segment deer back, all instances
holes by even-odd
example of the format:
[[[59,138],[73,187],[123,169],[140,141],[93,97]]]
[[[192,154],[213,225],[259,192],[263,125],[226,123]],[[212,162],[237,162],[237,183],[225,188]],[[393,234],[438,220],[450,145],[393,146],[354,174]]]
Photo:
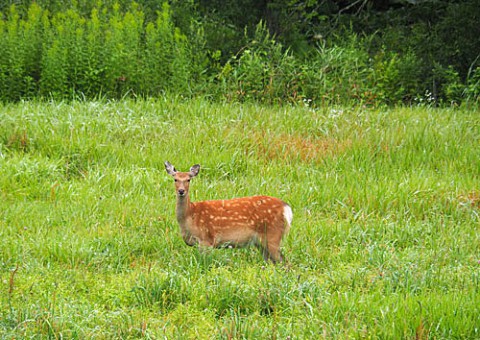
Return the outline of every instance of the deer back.
[[[189,229],[193,235],[199,238],[208,240],[212,244],[217,245],[228,242],[240,244],[246,243],[259,239],[262,235],[269,234],[276,234],[281,238],[288,230],[290,223],[285,213],[289,210],[288,205],[279,199],[267,196],[254,196],[227,200],[204,201],[192,203],[190,211],[191,216]]]

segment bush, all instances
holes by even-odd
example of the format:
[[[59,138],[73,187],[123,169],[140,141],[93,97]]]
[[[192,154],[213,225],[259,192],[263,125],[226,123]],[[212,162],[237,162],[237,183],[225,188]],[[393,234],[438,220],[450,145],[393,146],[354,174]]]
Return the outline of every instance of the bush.
[[[156,23],[149,23],[146,27],[146,41],[143,73],[141,89],[143,93],[150,95],[157,95],[163,92],[174,90],[178,92],[185,93],[188,89],[189,80],[191,76],[191,68],[189,48],[186,36],[181,33],[178,28],[175,28],[171,19],[171,14],[169,5],[165,2],[162,10],[159,14]]]
[[[268,33],[264,25],[260,24],[257,28],[254,40],[243,50],[241,54],[230,59],[218,76],[222,86],[222,92],[230,99],[240,100],[253,99],[266,102],[293,102],[319,105],[327,103],[357,103],[369,105],[375,105],[379,103],[399,103],[412,100],[420,87],[418,80],[420,73],[416,56],[412,52],[405,55],[383,51],[372,58],[367,49],[369,41],[352,33],[342,44],[331,44],[324,42],[318,45],[316,49],[303,59],[294,56],[289,50],[283,51],[282,47]]]
[[[399,53],[389,52],[383,50],[374,57],[373,66],[374,80],[373,84],[377,98],[381,101],[389,104],[406,103],[411,103],[414,99],[421,89],[421,62],[414,53],[410,51],[403,55]]]
[[[476,104],[476,105],[480,104],[480,67],[477,67],[476,69],[469,73],[467,80],[467,84],[465,89],[464,92],[464,96],[468,104]]]
[[[28,24],[21,20],[15,6],[11,5],[9,12],[6,15],[7,20],[0,21],[0,49],[3,53],[0,53],[0,92],[3,100],[17,100],[29,96],[34,89],[34,85],[35,67],[39,60],[31,59],[37,51],[39,41],[35,32],[40,15],[37,12],[38,7],[34,5],[29,13],[29,20]],[[28,43],[31,43],[31,48],[29,49]],[[25,40],[30,38],[30,42]]]
[[[100,95],[112,98],[121,98],[126,95],[157,95],[164,92],[186,93],[191,87],[191,79],[199,79],[201,70],[199,66],[206,59],[201,57],[204,52],[198,49],[198,43],[192,43],[174,26],[169,5],[165,2],[155,22],[145,22],[144,14],[133,1],[128,11],[122,12],[118,3],[110,7],[103,7],[99,0],[89,16],[84,16],[76,9],[53,13],[43,10],[35,3],[31,3],[26,16],[22,18],[15,6],[11,6],[8,13],[0,23],[0,48],[3,52],[0,56],[0,100],[12,101],[37,96],[59,98],[79,97],[93,98]],[[195,55],[190,51],[191,46],[196,48]],[[199,41],[203,40],[198,29]]]
[[[270,103],[277,101],[281,102],[293,95],[290,82],[295,80],[295,76],[292,71],[296,64],[294,59],[288,51],[283,52],[282,48],[269,33],[264,23],[260,22],[256,28],[254,38],[239,54],[233,57],[225,64],[217,78],[220,83],[220,93],[229,99],[242,100],[252,99]]]

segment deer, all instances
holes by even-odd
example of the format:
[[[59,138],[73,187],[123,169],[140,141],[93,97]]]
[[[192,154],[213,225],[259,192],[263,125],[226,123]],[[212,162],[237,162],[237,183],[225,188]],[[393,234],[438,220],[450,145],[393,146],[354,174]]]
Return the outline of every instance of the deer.
[[[288,204],[277,198],[268,196],[256,196],[219,200],[212,200],[193,202],[190,199],[189,191],[191,179],[197,176],[201,167],[198,163],[191,167],[189,172],[178,172],[170,162],[166,161],[165,166],[166,172],[174,178],[176,194],[176,216],[184,242],[190,246],[198,245],[202,248],[211,247],[215,248],[224,247],[243,247],[252,244],[261,249],[263,257],[266,262],[271,261],[275,264],[284,260],[280,247],[282,239],[289,231],[293,217],[292,209]]]

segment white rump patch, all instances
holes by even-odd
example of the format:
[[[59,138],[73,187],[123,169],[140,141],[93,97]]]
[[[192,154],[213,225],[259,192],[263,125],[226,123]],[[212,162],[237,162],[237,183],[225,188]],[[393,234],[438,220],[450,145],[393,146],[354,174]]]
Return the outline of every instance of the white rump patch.
[[[284,212],[283,214],[285,219],[287,223],[288,224],[286,228],[286,232],[287,232],[292,222],[293,218],[293,212],[290,206],[286,204],[284,206]]]

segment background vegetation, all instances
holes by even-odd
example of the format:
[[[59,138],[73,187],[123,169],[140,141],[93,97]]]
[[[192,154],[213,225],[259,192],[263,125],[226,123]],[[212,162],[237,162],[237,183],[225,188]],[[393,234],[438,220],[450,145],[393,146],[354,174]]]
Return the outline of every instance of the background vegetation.
[[[185,96],[205,96],[233,101],[254,100],[267,103],[302,103],[306,101],[313,105],[328,103],[360,103],[368,105],[408,103],[478,104],[480,73],[480,27],[478,23],[480,8],[475,0],[453,1],[430,0],[362,1],[293,1],[289,0],[257,1],[178,1],[162,2],[146,0],[50,1],[3,1],[0,10],[0,101],[15,101],[40,97],[61,99],[145,97],[173,93]]]
[[[280,107],[249,104],[212,104],[205,100],[173,99],[75,103],[62,102],[9,104],[0,107],[0,338],[228,338],[305,338],[453,338],[472,339],[480,337],[480,197],[479,116],[476,110],[461,109],[405,108],[399,109]],[[277,266],[265,263],[256,248],[200,251],[184,244],[174,216],[175,194],[171,177],[166,174],[162,163],[168,159],[180,169],[187,169],[196,162],[204,166],[191,188],[194,201],[265,193],[283,198],[294,208],[294,222],[283,246],[288,263]]]

